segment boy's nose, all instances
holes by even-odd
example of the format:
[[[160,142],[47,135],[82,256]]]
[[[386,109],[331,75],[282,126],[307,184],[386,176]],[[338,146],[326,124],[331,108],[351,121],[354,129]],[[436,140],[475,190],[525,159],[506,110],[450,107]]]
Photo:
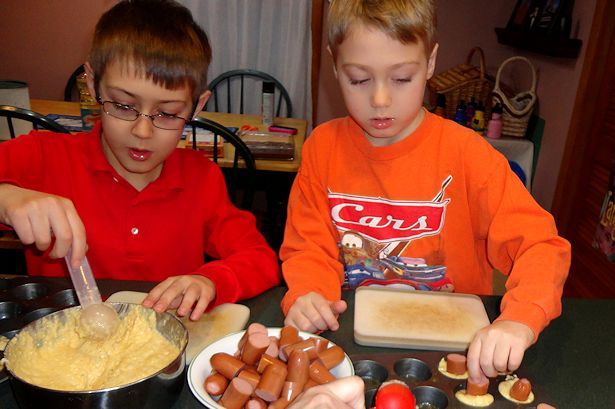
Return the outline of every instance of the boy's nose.
[[[133,134],[134,134],[140,138],[150,138],[154,131],[154,126],[152,121],[149,117],[143,116],[139,116],[134,122],[132,130]]]
[[[382,84],[376,84],[372,94],[371,102],[373,107],[385,107],[391,105],[391,95],[389,89],[386,85]]]

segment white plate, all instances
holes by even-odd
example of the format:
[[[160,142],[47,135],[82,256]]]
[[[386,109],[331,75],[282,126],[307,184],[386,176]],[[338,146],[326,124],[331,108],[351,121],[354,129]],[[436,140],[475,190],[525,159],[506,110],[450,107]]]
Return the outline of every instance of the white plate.
[[[245,331],[240,331],[224,337],[214,342],[201,351],[194,359],[189,367],[188,374],[188,383],[192,392],[199,401],[207,407],[211,409],[225,409],[217,404],[216,400],[207,393],[204,388],[204,382],[207,376],[211,373],[212,369],[210,359],[213,354],[220,352],[225,352],[233,355],[237,350],[237,344]],[[354,368],[352,362],[349,357],[345,353],[345,359],[337,366],[331,370],[331,373],[338,378],[354,375]],[[279,337],[281,328],[268,328],[268,335]],[[307,332],[299,331],[300,337],[305,338],[314,337],[323,338]],[[329,347],[334,345],[330,340]]]

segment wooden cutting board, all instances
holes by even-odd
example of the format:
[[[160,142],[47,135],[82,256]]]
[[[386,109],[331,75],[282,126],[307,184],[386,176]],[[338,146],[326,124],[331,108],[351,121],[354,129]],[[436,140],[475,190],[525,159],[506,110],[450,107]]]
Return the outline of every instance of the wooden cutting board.
[[[242,330],[245,326],[248,320],[250,312],[248,307],[243,305],[226,303],[228,304],[221,304],[202,316],[198,321],[192,321],[187,317],[178,317],[187,329],[189,334],[189,339],[186,351],[186,359],[188,364],[203,349],[212,342],[228,334]],[[106,301],[111,302],[133,303],[140,304],[147,294],[142,292],[126,291],[121,291],[111,295]]]
[[[452,293],[415,291],[382,287],[361,287],[356,290],[354,318],[354,338],[358,344],[372,346],[453,351],[466,349],[476,331],[490,324],[483,304],[478,296]]]

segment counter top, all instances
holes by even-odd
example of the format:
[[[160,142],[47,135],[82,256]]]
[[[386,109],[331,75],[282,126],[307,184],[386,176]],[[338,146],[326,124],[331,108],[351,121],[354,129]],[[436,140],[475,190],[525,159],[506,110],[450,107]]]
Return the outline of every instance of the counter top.
[[[526,352],[522,366],[524,373],[531,374],[531,381],[540,387],[549,398],[548,403],[560,409],[597,408],[615,408],[615,389],[612,384],[615,375],[615,299],[580,299],[568,298],[563,300],[563,312],[541,335],[537,342]],[[412,350],[360,346],[353,341],[354,292],[344,292],[343,297],[348,303],[348,310],[340,319],[341,329],[335,332],[326,332],[322,335],[343,348],[349,356],[371,356],[376,357],[380,354],[403,353],[410,357],[414,354]],[[283,317],[279,305],[286,288],[273,288],[258,297],[240,302],[250,308],[250,322],[259,322],[267,326],[283,326]],[[123,282],[99,280],[99,287],[104,297],[121,290],[148,291],[155,283],[131,281]],[[203,408],[186,385],[179,399],[172,409],[191,409]],[[9,381],[0,384],[0,408],[5,409],[18,409],[11,391]],[[491,321],[497,316],[501,298],[496,296],[481,297]],[[528,408],[536,407],[529,404]]]

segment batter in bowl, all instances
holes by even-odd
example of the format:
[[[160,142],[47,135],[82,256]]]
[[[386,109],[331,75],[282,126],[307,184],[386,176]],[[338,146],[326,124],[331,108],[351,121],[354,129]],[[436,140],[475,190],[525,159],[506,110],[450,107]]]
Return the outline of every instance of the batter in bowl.
[[[9,345],[5,353],[6,365],[14,374],[23,380],[35,385],[58,390],[75,391],[98,390],[128,384],[153,374],[164,368],[180,354],[179,348],[156,330],[156,316],[155,311],[134,305],[121,319],[117,330],[109,337],[101,340],[93,339],[84,334],[79,323],[81,310],[77,308],[66,310],[64,315],[45,317],[34,330],[21,331]]]

